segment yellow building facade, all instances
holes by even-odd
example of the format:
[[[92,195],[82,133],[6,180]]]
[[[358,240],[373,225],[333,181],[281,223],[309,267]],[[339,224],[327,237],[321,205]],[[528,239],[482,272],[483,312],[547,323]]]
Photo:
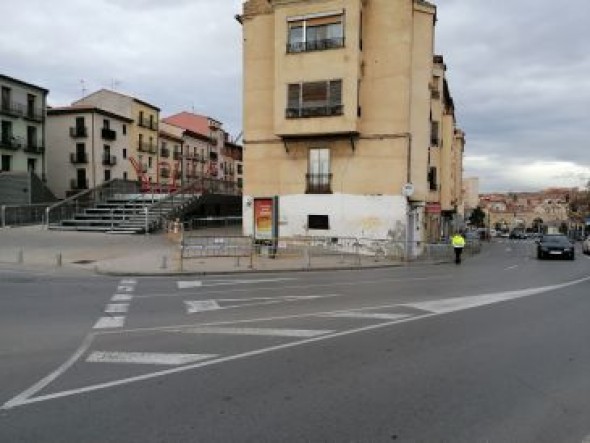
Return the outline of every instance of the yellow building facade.
[[[432,131],[433,97],[435,6],[425,1],[411,0],[250,0],[245,2],[240,20],[243,26],[244,44],[244,234],[251,235],[253,230],[253,198],[275,196],[279,198],[279,232],[281,236],[308,235],[388,239],[416,242],[427,240],[433,204],[427,212],[427,203],[437,203],[440,211],[446,202],[442,196],[454,195],[456,185],[443,180],[456,180],[456,174],[438,175],[432,185],[432,168],[458,167],[458,157],[432,150]],[[441,117],[439,138],[450,147],[458,142],[453,113],[453,119]],[[453,197],[447,197],[449,208]]]

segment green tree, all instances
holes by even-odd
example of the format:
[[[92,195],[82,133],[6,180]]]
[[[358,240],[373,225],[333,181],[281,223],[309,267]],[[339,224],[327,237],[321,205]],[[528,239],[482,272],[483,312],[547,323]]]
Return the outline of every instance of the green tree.
[[[478,206],[472,211],[470,218],[469,219],[471,225],[480,228],[485,226],[485,221],[486,215],[484,211]]]

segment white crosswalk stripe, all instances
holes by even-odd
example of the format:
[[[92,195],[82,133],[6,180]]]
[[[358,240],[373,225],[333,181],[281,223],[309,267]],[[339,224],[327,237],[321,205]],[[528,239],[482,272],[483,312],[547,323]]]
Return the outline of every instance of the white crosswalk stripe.
[[[186,328],[175,330],[175,332],[198,334],[217,334],[236,335],[259,336],[293,337],[315,337],[335,332],[332,330],[314,330],[292,329],[264,328],[246,328],[224,327],[194,327],[192,328]]]
[[[129,303],[111,303],[113,304],[108,304],[105,308],[105,312],[108,313],[125,313],[128,311],[129,307]]]
[[[112,298],[111,297],[111,301],[115,302],[128,301],[132,300],[133,298],[133,296],[128,294],[114,294]]]
[[[202,300],[200,301],[185,301],[186,308],[188,314],[193,313],[210,311],[222,309],[216,300]]]
[[[378,313],[364,312],[359,312],[351,311],[349,312],[340,312],[321,315],[319,317],[334,318],[348,318],[352,319],[356,318],[361,319],[392,320],[403,319],[411,316],[407,314]]]
[[[96,329],[101,329],[118,328],[123,326],[125,322],[125,316],[108,316],[99,318],[93,328]]]
[[[93,363],[110,363],[133,364],[165,365],[174,366],[182,365],[217,357],[219,355],[211,354],[190,354],[168,353],[127,352],[115,352],[95,351],[90,354],[86,361]]]

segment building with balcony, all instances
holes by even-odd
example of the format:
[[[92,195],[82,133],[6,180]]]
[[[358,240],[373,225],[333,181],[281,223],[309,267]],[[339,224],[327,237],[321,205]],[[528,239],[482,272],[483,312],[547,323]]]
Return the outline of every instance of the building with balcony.
[[[130,129],[133,124],[133,119],[97,107],[86,105],[52,108],[47,111],[47,139],[49,148],[47,158],[48,172],[47,176],[50,189],[60,198],[97,186],[108,180],[116,178],[135,180],[135,173],[130,174],[128,166],[131,149]]]
[[[237,170],[243,170],[242,161],[242,146],[230,141],[228,133],[223,128],[223,123],[209,117],[186,112],[182,112],[163,119],[163,122],[184,130],[184,168],[187,179],[201,177],[210,178],[239,183],[242,176],[237,174]]]
[[[45,155],[46,140],[45,135],[45,120],[48,90],[38,86],[27,83],[21,80],[0,74],[0,165],[0,172],[31,172],[44,179],[46,174]]]
[[[309,235],[375,238],[417,242],[441,235],[444,217],[452,219],[461,207],[461,183],[463,134],[455,125],[453,103],[434,51],[436,6],[423,0],[337,0],[315,1],[293,0],[247,0],[238,19],[243,25],[244,43],[244,234],[253,234],[253,198],[279,196],[280,236]]]
[[[127,153],[128,157],[122,165],[126,170],[129,179],[138,179],[155,183],[159,182],[159,173],[158,169],[159,159],[158,123],[160,109],[155,106],[137,98],[117,92],[105,89],[101,89],[73,103],[73,107],[83,105],[96,107],[131,120],[128,126],[128,136],[129,144]]]

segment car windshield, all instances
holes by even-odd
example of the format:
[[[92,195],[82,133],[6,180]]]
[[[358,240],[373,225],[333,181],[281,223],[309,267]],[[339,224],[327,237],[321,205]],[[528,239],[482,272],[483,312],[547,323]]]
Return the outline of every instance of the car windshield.
[[[569,244],[569,240],[564,236],[544,236],[542,240],[543,243],[549,243],[558,245]]]

